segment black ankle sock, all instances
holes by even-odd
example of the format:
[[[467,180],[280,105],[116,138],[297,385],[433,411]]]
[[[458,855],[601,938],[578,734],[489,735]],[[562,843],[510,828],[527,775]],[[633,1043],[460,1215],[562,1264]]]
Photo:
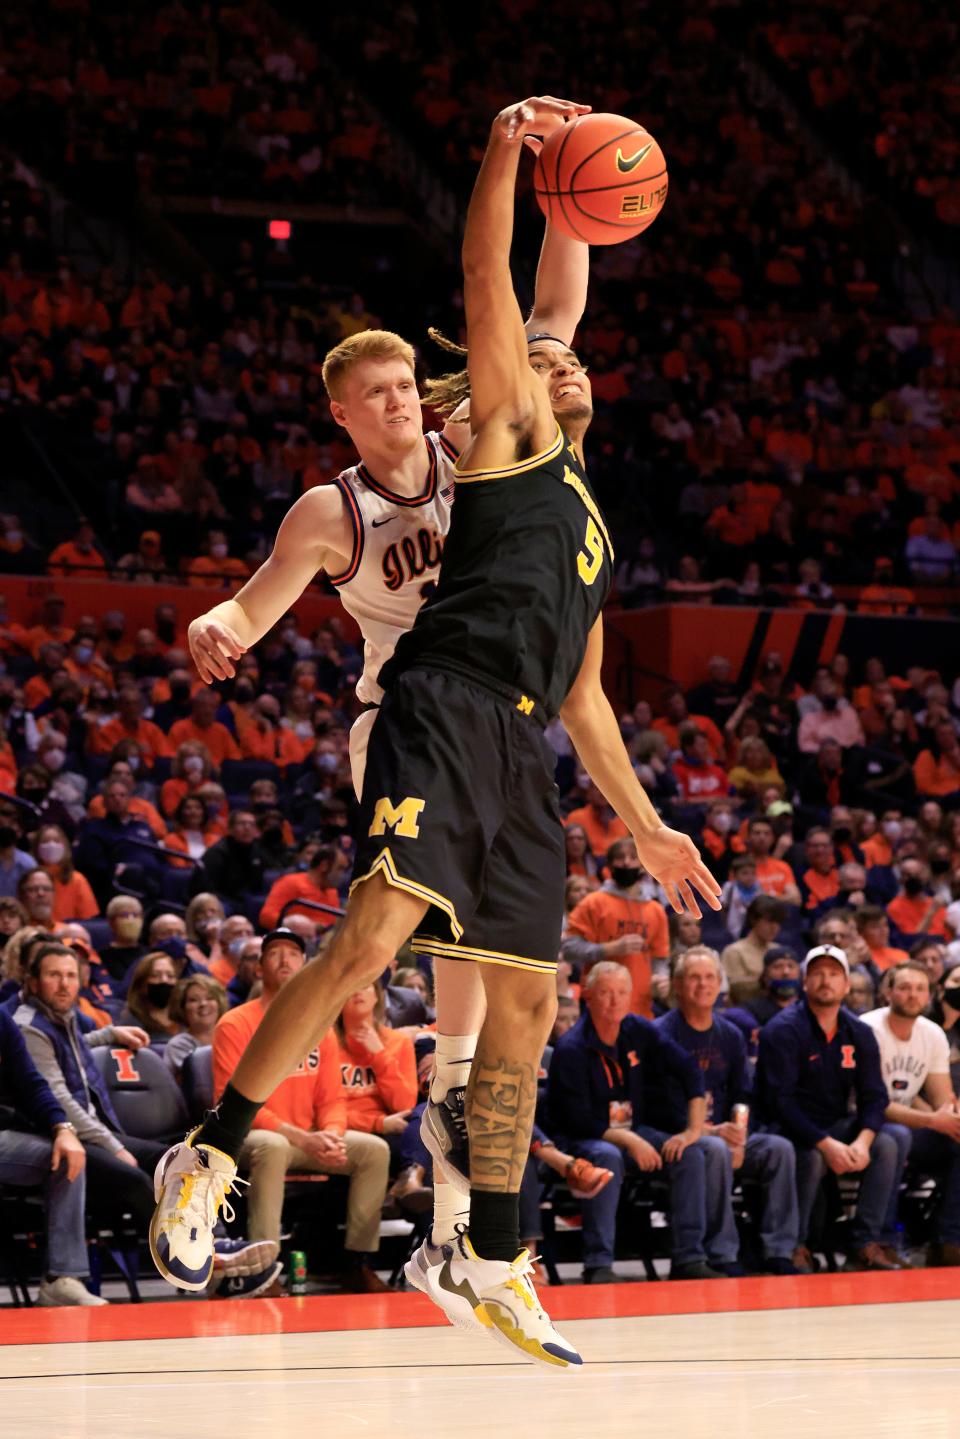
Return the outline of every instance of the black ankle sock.
[[[262,1104],[247,1099],[228,1083],[216,1108],[208,1112],[194,1139],[194,1145],[202,1143],[228,1154],[235,1162]]]
[[[471,1188],[470,1203],[469,1239],[479,1258],[512,1262],[520,1251],[519,1224],[519,1195],[515,1193],[497,1193]]]

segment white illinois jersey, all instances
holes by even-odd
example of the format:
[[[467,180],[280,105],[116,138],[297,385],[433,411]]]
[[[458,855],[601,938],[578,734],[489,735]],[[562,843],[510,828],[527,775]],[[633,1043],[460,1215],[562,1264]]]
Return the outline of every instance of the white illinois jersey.
[[[353,548],[349,565],[340,573],[327,576],[337,589],[345,609],[358,623],[364,639],[364,667],[356,691],[363,703],[380,704],[383,692],[377,680],[382,666],[392,655],[398,638],[411,628],[421,605],[436,583],[453,504],[455,448],[438,432],[428,432],[424,437],[429,459],[428,476],[423,493],[412,497],[399,495],[377,482],[362,463],[341,473],[333,483],[341,490],[353,527]]]

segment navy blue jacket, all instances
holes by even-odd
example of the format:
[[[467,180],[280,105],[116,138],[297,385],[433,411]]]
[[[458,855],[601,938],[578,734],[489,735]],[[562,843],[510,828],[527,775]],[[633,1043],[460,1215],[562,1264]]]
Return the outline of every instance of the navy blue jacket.
[[[632,1103],[633,1127],[651,1123],[650,1097],[671,1081],[688,1100],[704,1095],[699,1069],[687,1055],[649,1021],[631,1013],[623,1020],[616,1043],[609,1047],[600,1040],[587,1010],[566,1034],[559,1039],[553,1051],[547,1086],[547,1110],[550,1128],[555,1135],[570,1138],[601,1138],[610,1125],[610,1100],[626,1099]]]
[[[82,1036],[97,1029],[96,1023],[78,1010],[74,1010],[66,1024],[50,1018],[32,997],[18,1001],[14,1017],[21,1029],[35,1028],[51,1040],[54,1054],[71,1097],[89,1113],[92,1107],[100,1121],[116,1133],[123,1130],[99,1074],[90,1048]]]
[[[33,1062],[19,1028],[8,1011],[0,1009],[0,1109],[14,1111],[40,1133],[51,1134],[55,1124],[66,1122],[67,1116]],[[15,1116],[11,1113],[0,1118],[0,1127],[16,1127],[16,1124],[4,1124],[4,1118],[14,1120]]]
[[[689,1055],[700,1071],[707,1100],[707,1122],[719,1125],[729,1120],[733,1104],[751,1101],[751,1080],[745,1040],[737,1027],[719,1014],[714,1014],[710,1030],[700,1031],[691,1028],[678,1008],[656,1020],[655,1027]],[[674,1133],[686,1124],[686,1097],[675,1080],[667,1080],[651,1098],[650,1112],[657,1127]]]
[[[827,1136],[832,1127],[855,1111],[860,1127],[878,1131],[884,1123],[888,1097],[882,1075],[878,1044],[872,1030],[844,1007],[839,1010],[836,1034],[829,1041],[803,996],[760,1030],[758,1063],[755,1078],[755,1090],[761,1117],[801,1147],[812,1148]]]

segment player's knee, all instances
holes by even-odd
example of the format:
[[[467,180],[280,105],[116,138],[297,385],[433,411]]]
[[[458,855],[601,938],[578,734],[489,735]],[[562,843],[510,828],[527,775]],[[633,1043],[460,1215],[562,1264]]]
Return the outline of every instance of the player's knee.
[[[380,979],[394,959],[394,951],[391,945],[378,938],[367,936],[363,937],[344,933],[328,960],[328,971],[337,989],[347,994],[354,993]]]

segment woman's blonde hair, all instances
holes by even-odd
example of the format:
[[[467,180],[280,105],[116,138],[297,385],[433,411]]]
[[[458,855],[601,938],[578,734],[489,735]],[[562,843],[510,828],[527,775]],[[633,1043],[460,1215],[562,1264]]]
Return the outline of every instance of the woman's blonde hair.
[[[185,1002],[190,989],[197,985],[217,1002],[219,1019],[224,1014],[228,1006],[228,998],[223,985],[210,974],[194,973],[179,980],[169,1006],[170,1018],[185,1029],[189,1029],[185,1012]]]
[[[347,337],[328,352],[323,362],[322,377],[328,396],[335,401],[341,398],[344,384],[351,370],[359,363],[365,360],[377,360],[400,359],[408,364],[411,370],[415,372],[415,354],[412,346],[395,332],[373,329],[369,329]]]
[[[22,985],[25,976],[25,963],[22,957],[22,949],[29,946],[34,939],[49,932],[42,927],[26,925],[13,933],[8,939],[3,949],[0,965],[0,977],[5,981],[12,980]]]
[[[470,389],[468,371],[464,368],[426,381],[422,395],[423,403],[443,415],[451,415],[463,401],[469,398]],[[467,348],[451,340],[435,327],[429,327],[428,337],[442,349],[465,359],[467,355]]]
[[[386,998],[383,986],[379,979],[373,981],[370,987],[374,989],[376,997],[373,1013],[374,1024],[378,1027],[386,1027]],[[343,1021],[343,1010],[335,1018],[335,1028],[342,1042],[345,1038],[345,1031]]]

